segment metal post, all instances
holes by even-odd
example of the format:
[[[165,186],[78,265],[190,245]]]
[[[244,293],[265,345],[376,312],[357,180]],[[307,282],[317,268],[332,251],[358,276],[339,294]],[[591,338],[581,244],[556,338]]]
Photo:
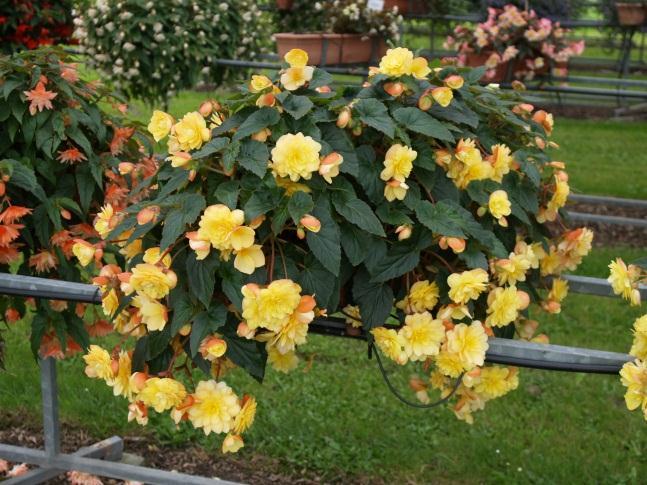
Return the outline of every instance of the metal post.
[[[44,438],[45,450],[48,456],[53,458],[60,453],[60,425],[58,407],[58,391],[57,386],[56,363],[55,358],[50,357],[40,360],[41,378],[41,385]]]

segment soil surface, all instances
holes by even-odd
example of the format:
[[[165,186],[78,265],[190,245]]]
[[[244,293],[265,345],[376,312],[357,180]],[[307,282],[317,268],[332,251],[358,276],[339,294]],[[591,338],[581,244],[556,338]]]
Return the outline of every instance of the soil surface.
[[[137,455],[144,458],[143,466],[209,477],[214,477],[239,483],[283,485],[283,484],[308,485],[327,483],[364,485],[385,483],[379,479],[364,477],[350,476],[340,473],[336,475],[327,474],[325,478],[311,471],[306,470],[290,469],[277,460],[258,454],[233,455],[207,452],[190,444],[183,448],[169,447],[157,445],[153,438],[140,436],[124,436],[124,452]],[[42,433],[40,429],[24,424],[24,420],[15,415],[0,419],[0,443],[39,448],[43,447]],[[99,441],[82,429],[64,424],[62,428],[62,452],[70,453],[82,447],[90,445]],[[48,485],[61,485],[70,483],[65,474],[48,481]],[[102,479],[103,484],[123,484],[122,480]]]

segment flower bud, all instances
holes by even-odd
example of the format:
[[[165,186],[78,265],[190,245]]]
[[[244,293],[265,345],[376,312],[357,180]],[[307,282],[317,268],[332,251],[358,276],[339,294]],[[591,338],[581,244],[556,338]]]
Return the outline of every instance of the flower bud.
[[[526,87],[524,83],[518,80],[514,80],[511,84],[513,90],[518,91],[525,91],[526,89]]]
[[[313,296],[309,295],[303,295],[297,308],[297,312],[304,313],[313,311],[316,306],[316,302]]]
[[[253,219],[252,219],[248,225],[251,229],[256,229],[265,221],[266,217],[265,215],[260,215]]]
[[[214,107],[211,101],[206,101],[201,104],[199,108],[199,112],[202,116],[206,118],[207,117],[213,112],[214,108]]]
[[[264,128],[259,131],[253,134],[251,137],[253,140],[258,141],[264,143],[268,138],[271,134],[271,132],[268,128]]]
[[[409,381],[409,385],[411,389],[417,392],[421,391],[425,391],[428,387],[425,381],[424,381],[417,376],[412,376]]]
[[[520,310],[524,310],[529,307],[530,302],[530,298],[528,293],[524,291],[520,290],[517,290],[517,296],[519,304],[518,309]]]
[[[418,103],[418,108],[423,111],[427,111],[432,108],[433,102],[433,98],[426,94],[424,94],[419,98]]]
[[[315,88],[315,90],[320,93],[329,93],[331,92],[331,88],[328,86],[322,86]]]
[[[259,107],[264,107],[266,106],[271,107],[275,105],[276,103],[276,99],[274,94],[272,93],[267,93],[262,95],[257,99],[256,104]]]
[[[143,372],[136,372],[131,375],[129,384],[134,391],[138,392],[142,390],[148,378],[147,374]]]
[[[149,206],[139,211],[136,217],[139,225],[144,225],[155,221],[161,209],[157,206]]]
[[[242,338],[251,339],[255,338],[254,337],[256,332],[255,329],[251,329],[246,322],[240,322],[237,328],[237,335]]]
[[[181,336],[188,336],[190,333],[192,329],[192,324],[188,323],[187,323],[180,328],[178,332]]]
[[[201,344],[199,350],[203,358],[212,362],[218,358],[223,356],[226,352],[227,348],[227,343],[221,338],[215,336],[211,336],[204,339]]]
[[[305,239],[306,235],[306,234],[303,228],[302,227],[298,227],[296,232],[298,239],[302,240]]]
[[[388,82],[383,85],[385,92],[394,97],[398,97],[404,92],[405,88],[404,84],[400,82]]]
[[[60,208],[60,214],[63,219],[67,220],[71,220],[72,216],[70,212],[66,209],[62,208],[61,210]]]
[[[345,108],[339,113],[336,124],[338,127],[343,129],[346,128],[352,119],[351,111],[349,108]]]
[[[315,217],[309,214],[307,214],[300,219],[300,225],[304,227],[308,230],[315,233],[319,232],[321,228],[321,222]]]
[[[398,240],[401,241],[405,240],[411,237],[412,231],[412,226],[407,224],[403,225],[401,225],[397,227],[395,231],[398,236]]]
[[[9,323],[13,323],[21,319],[21,314],[14,308],[9,307],[5,312],[4,317],[5,315],[5,320]]]
[[[452,89],[457,90],[461,88],[464,84],[464,79],[459,75],[451,75],[444,79],[444,84],[448,87]]]
[[[361,136],[363,129],[361,124],[357,124],[357,125],[353,127],[352,132],[353,136],[357,136],[356,137]]]
[[[118,166],[118,170],[121,175],[125,175],[129,174],[134,170],[135,166],[133,163],[129,162],[120,162]]]

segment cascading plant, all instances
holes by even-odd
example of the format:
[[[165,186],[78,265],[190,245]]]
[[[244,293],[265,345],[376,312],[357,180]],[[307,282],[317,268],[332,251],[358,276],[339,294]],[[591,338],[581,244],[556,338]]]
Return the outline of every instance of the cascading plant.
[[[238,397],[222,378],[236,365],[261,382],[268,365],[284,373],[299,366],[299,347],[307,342],[309,323],[322,317],[348,319],[348,333],[363,329],[372,346],[398,364],[417,366],[428,376],[411,382],[420,400],[429,401],[432,390],[446,397],[455,392],[450,405],[458,417],[471,423],[475,409],[517,387],[518,369],[484,364],[489,335],[547,342],[527,312],[532,303],[549,313],[558,313],[569,286],[558,274],[575,268],[591,248],[592,232],[555,223],[570,191],[565,166],[546,151],[553,126],[553,116],[524,102],[521,93],[478,84],[485,70],[444,66],[433,68],[406,48],[390,49],[362,86],[333,88],[331,74],[308,65],[307,53],[297,49],[285,55],[286,66],[273,78],[257,74],[228,100],[210,100],[180,119],[156,110],[148,127],[156,141],[165,141],[168,153],[156,174],[145,181],[146,198],[132,191],[133,200],[118,209],[107,203],[94,224],[102,239],[94,244],[140,244],[141,252],[128,254],[125,264],[87,260],[103,295],[103,307],[125,339],[112,352],[95,345],[85,357],[88,376],[103,379],[129,401],[130,417],[145,425],[150,411],[169,412],[176,423],[187,421],[208,433],[224,433],[223,451],[235,451],[244,445],[241,435],[252,424],[257,403],[251,396]],[[123,348],[128,336],[137,338],[133,352]]]

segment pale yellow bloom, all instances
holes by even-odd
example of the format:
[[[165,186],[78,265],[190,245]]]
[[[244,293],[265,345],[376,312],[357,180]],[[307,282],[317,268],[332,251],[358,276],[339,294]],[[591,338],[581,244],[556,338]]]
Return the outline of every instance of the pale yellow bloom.
[[[452,274],[448,277],[447,282],[450,288],[449,293],[450,299],[456,303],[465,304],[473,299],[477,299],[482,292],[486,290],[488,281],[488,275],[486,271],[480,268]]]
[[[504,175],[509,173],[513,162],[513,158],[510,154],[510,148],[503,144],[496,144],[491,147],[492,155],[488,159],[489,163],[492,165],[493,171],[491,176],[492,180],[501,183]]]
[[[413,167],[413,162],[417,156],[417,152],[409,147],[399,144],[395,144],[390,147],[385,156],[384,167],[380,175],[381,180],[387,181],[394,179],[400,182],[405,182],[406,179],[410,174]]]
[[[169,269],[172,261],[171,255],[167,252],[165,252],[164,257],[161,257],[163,253],[159,247],[153,247],[145,250],[143,257],[143,261],[146,263],[155,265],[160,264]]]
[[[269,342],[269,344],[276,348],[280,354],[286,354],[295,350],[297,345],[301,345],[305,343],[307,338],[308,326],[311,320],[308,318],[301,318],[301,314],[298,312],[294,312],[289,318],[288,320]],[[314,317],[314,312],[311,316]]]
[[[116,397],[120,395],[130,400],[132,400],[133,395],[136,390],[131,386],[131,376],[132,372],[131,359],[127,351],[122,350],[119,354],[118,365],[118,369],[113,382],[113,393]]]
[[[488,337],[480,321],[475,321],[470,325],[462,324],[457,324],[453,329],[447,332],[447,350],[452,353],[455,353],[465,371],[469,371],[476,366],[482,366],[484,362],[486,352],[488,348]]]
[[[244,447],[244,442],[241,436],[235,435],[230,433],[224,438],[222,446],[222,453],[235,453]]]
[[[147,128],[152,135],[156,142],[158,142],[164,138],[169,134],[174,123],[173,117],[169,114],[155,109],[151,118]]]
[[[192,424],[197,428],[202,428],[207,436],[212,432],[217,433],[226,433],[230,431],[234,425],[234,421],[236,416],[241,410],[238,398],[229,386],[224,382],[217,382],[213,380],[199,382],[194,393],[195,403],[188,409],[188,417]]]
[[[112,369],[112,360],[108,351],[96,345],[90,345],[88,353],[82,357],[86,364],[85,373],[88,377],[102,379],[109,383],[113,381],[114,377],[114,373]]]
[[[171,289],[175,287],[176,281],[172,272],[163,272],[161,268],[156,265],[146,263],[142,263],[137,265],[133,268],[129,283],[133,290],[152,299],[160,299],[168,295]]]
[[[487,317],[485,323],[489,326],[501,327],[509,324],[516,320],[519,314],[518,313],[521,303],[515,286],[511,286],[504,288],[498,287],[489,292],[488,299]]]
[[[174,126],[174,132],[181,151],[186,151],[198,149],[206,142],[210,140],[211,134],[210,130],[207,128],[205,120],[199,112],[189,112]]]
[[[279,177],[289,177],[293,182],[297,182],[301,178],[308,180],[312,177],[312,173],[318,171],[320,164],[319,154],[322,146],[310,136],[305,136],[300,132],[296,134],[285,134],[278,139],[275,146],[271,152],[272,157],[271,166],[275,175]]]
[[[415,78],[420,79],[424,79],[430,74],[431,70],[428,65],[427,59],[423,57],[417,57],[412,60],[411,65],[411,73]]]
[[[496,190],[490,194],[488,205],[488,210],[496,219],[500,219],[511,214],[511,204],[508,198],[507,193],[503,190]]]
[[[111,204],[106,204],[97,215],[94,224],[94,229],[98,232],[102,239],[105,239],[115,225],[113,217],[114,217],[114,210]]]
[[[438,302],[439,296],[439,289],[436,283],[423,280],[414,283],[411,287],[408,294],[404,299],[397,303],[397,307],[408,313],[418,313],[433,309]]]
[[[299,359],[294,351],[282,354],[274,347],[270,346],[268,349],[268,363],[276,370],[284,373],[288,373],[298,367]]]
[[[634,362],[628,362],[624,364],[620,372],[621,380],[622,384],[627,388],[625,395],[625,402],[628,409],[633,410],[640,407],[645,415],[647,420],[647,363],[639,360]]]
[[[414,57],[413,52],[406,48],[398,47],[399,48],[388,49],[385,56],[381,60],[379,66],[380,72],[388,76],[395,77],[411,74],[413,65]]]
[[[254,397],[245,394],[242,401],[241,411],[236,416],[233,427],[233,431],[237,434],[241,434],[251,427],[254,421],[257,408],[257,403]]]
[[[457,378],[464,370],[463,363],[459,353],[449,351],[442,348],[435,361],[438,369],[441,375]]]
[[[409,187],[406,183],[395,179],[392,179],[385,185],[384,194],[387,201],[391,202],[395,200],[404,200],[406,196],[407,191]]]
[[[621,296],[635,306],[640,305],[640,293],[638,287],[638,281],[640,277],[640,268],[634,265],[626,265],[622,259],[618,258],[611,262],[608,266],[610,270],[610,275],[607,279],[611,285],[614,293]]]
[[[134,306],[139,309],[139,313],[144,324],[149,331],[160,331],[164,329],[168,320],[168,312],[166,306],[154,299],[150,298],[144,294],[141,294],[134,297],[131,303]]]
[[[494,272],[500,285],[511,284],[509,285],[514,285],[519,281],[525,281],[527,271],[531,268],[532,262],[524,255],[520,255],[515,253],[511,253],[509,258],[496,260],[493,264]]]
[[[183,385],[179,382],[170,378],[160,378],[154,377],[146,380],[143,389],[137,394],[137,400],[154,409],[159,413],[170,409],[180,404],[185,398],[187,394]]]
[[[492,366],[492,367],[483,367],[474,385],[474,390],[486,400],[498,398],[504,395],[518,386],[518,382],[517,373],[506,367]]]
[[[72,252],[79,261],[82,266],[86,266],[90,264],[94,259],[95,253],[96,252],[95,247],[91,244],[84,241],[75,242],[72,248]]]
[[[303,86],[312,79],[314,71],[314,67],[310,66],[306,66],[304,67],[290,67],[283,72],[280,77],[280,81],[284,88],[289,91],[293,91]]]
[[[235,251],[234,267],[239,271],[245,274],[250,274],[254,273],[255,269],[265,265],[265,257],[261,245],[252,245],[250,247]]]
[[[438,87],[433,89],[431,93],[433,98],[437,103],[443,107],[447,107],[451,102],[453,98],[453,92],[451,88],[442,86],[444,87]]]
[[[283,326],[287,324],[291,316],[297,308],[301,300],[301,286],[288,279],[274,280],[267,288],[260,289],[254,284],[245,285],[242,289],[243,299],[243,317],[251,329],[261,327],[276,332],[280,331]]]
[[[630,353],[632,355],[642,360],[647,360],[647,315],[644,315],[636,319],[633,326],[634,338]]]
[[[264,75],[252,75],[250,83],[249,88],[251,92],[256,93],[264,90],[273,85],[272,81],[268,77]]]
[[[116,290],[113,288],[103,295],[102,300],[102,308],[106,316],[110,317],[114,315],[118,308],[120,303]]]
[[[292,67],[303,67],[307,66],[308,60],[308,55],[306,51],[296,48],[298,49],[292,49],[284,55],[284,60]]]
[[[432,315],[428,312],[424,312],[405,316],[405,325],[401,328],[399,332],[402,336],[405,351],[409,359],[413,361],[424,360],[431,356],[437,355],[440,349],[440,345],[445,337],[445,328],[441,320],[433,319]]]
[[[408,359],[406,352],[404,350],[404,339],[396,330],[383,327],[376,327],[371,330],[371,333],[375,339],[375,343],[378,347],[387,357],[401,365],[405,364]]]
[[[232,211],[226,206],[222,204],[216,204],[206,208],[199,222],[199,228],[197,236],[197,240],[209,241],[212,246],[221,251],[239,250],[253,246],[255,233],[253,229],[243,225],[245,216],[242,210],[236,209]]]

